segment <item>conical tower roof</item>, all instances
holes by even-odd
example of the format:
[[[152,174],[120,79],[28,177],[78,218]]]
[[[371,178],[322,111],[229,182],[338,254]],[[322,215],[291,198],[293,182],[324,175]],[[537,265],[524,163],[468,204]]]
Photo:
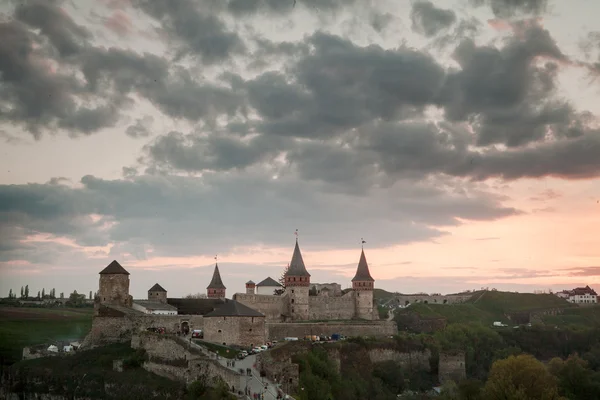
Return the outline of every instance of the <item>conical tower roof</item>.
[[[221,278],[218,266],[216,262],[214,272],[210,283],[207,287],[207,289],[226,289]]]
[[[367,262],[365,254],[363,249],[361,252],[361,254],[356,273],[351,282],[360,281],[367,281],[374,282],[374,280],[370,274],[369,268]]]
[[[105,274],[110,275],[119,274],[130,275],[128,271],[127,271],[115,260],[113,260],[107,267],[102,270],[99,274]]]
[[[291,262],[285,276],[305,277],[309,277],[311,276],[306,269],[299,247],[298,240],[296,242]]]

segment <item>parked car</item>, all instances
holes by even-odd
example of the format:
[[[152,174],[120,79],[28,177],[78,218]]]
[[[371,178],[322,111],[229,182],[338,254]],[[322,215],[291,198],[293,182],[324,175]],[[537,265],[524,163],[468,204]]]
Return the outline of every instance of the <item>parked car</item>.
[[[203,331],[201,330],[193,330],[192,333],[192,338],[203,338]]]

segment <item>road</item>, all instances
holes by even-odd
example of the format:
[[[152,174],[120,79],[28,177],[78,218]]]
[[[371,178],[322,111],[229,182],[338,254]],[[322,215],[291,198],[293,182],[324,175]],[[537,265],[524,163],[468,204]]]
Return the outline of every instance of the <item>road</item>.
[[[260,372],[255,368],[256,362],[256,355],[250,355],[242,360],[235,360],[235,366],[228,366],[227,362],[231,360],[220,358],[219,361],[224,367],[231,369],[237,372],[241,369],[245,372],[241,379],[243,383],[242,387],[247,387],[250,391],[249,399],[253,399],[252,394],[256,393],[260,394],[264,394],[264,400],[276,400],[278,391],[276,384],[265,378],[260,378]],[[251,376],[246,375],[246,368],[250,368],[252,372]]]

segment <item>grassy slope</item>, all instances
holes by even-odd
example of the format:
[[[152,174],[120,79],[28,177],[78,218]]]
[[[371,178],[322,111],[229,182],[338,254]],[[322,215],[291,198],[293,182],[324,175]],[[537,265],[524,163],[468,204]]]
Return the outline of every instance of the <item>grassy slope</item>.
[[[382,289],[375,288],[373,291],[373,295],[375,300],[382,299],[389,299],[395,296],[395,294],[391,292],[386,291]]]
[[[84,337],[91,328],[93,308],[78,308],[74,309],[60,308],[28,308],[0,307],[0,360],[5,364],[10,364],[21,359],[23,347],[60,340],[71,340]]]
[[[474,295],[472,299],[465,303],[451,305],[429,304],[413,304],[408,308],[396,312],[403,313],[416,313],[425,318],[443,317],[447,319],[448,323],[465,323],[480,322],[487,325],[496,321],[509,322],[504,315],[504,313],[540,310],[552,308],[564,308],[566,313],[579,308],[553,295],[545,294],[514,293],[509,292],[490,291]]]
[[[27,383],[23,383],[16,388],[44,393],[53,392],[57,394],[85,396],[96,398],[137,399],[177,397],[177,393],[183,391],[183,385],[153,374],[139,368],[128,369],[122,372],[117,372],[112,369],[113,360],[131,357],[135,354],[135,350],[131,349],[129,344],[115,344],[87,351],[79,352],[73,356],[52,357],[21,361],[11,366],[10,369],[14,375],[23,377]],[[105,393],[105,385],[108,381],[116,386],[110,396]],[[42,382],[36,385],[32,382]]]

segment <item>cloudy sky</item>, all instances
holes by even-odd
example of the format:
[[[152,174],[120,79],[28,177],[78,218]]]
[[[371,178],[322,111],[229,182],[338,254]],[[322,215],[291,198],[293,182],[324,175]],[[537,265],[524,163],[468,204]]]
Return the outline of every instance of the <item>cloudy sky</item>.
[[[242,290],[244,281],[278,276],[291,257],[296,229],[312,281],[349,284],[358,261],[362,237],[376,286],[393,291],[447,293],[483,287],[524,291],[589,284],[600,289],[600,125],[600,32],[594,32],[600,9],[598,1],[488,0],[407,1],[391,0],[134,0],[8,1],[0,6],[0,296],[27,284],[34,293],[44,287],[66,292],[96,290],[99,270],[115,258],[131,272],[131,292],[138,299],[157,281],[174,296],[206,291],[216,254],[229,295]]]

